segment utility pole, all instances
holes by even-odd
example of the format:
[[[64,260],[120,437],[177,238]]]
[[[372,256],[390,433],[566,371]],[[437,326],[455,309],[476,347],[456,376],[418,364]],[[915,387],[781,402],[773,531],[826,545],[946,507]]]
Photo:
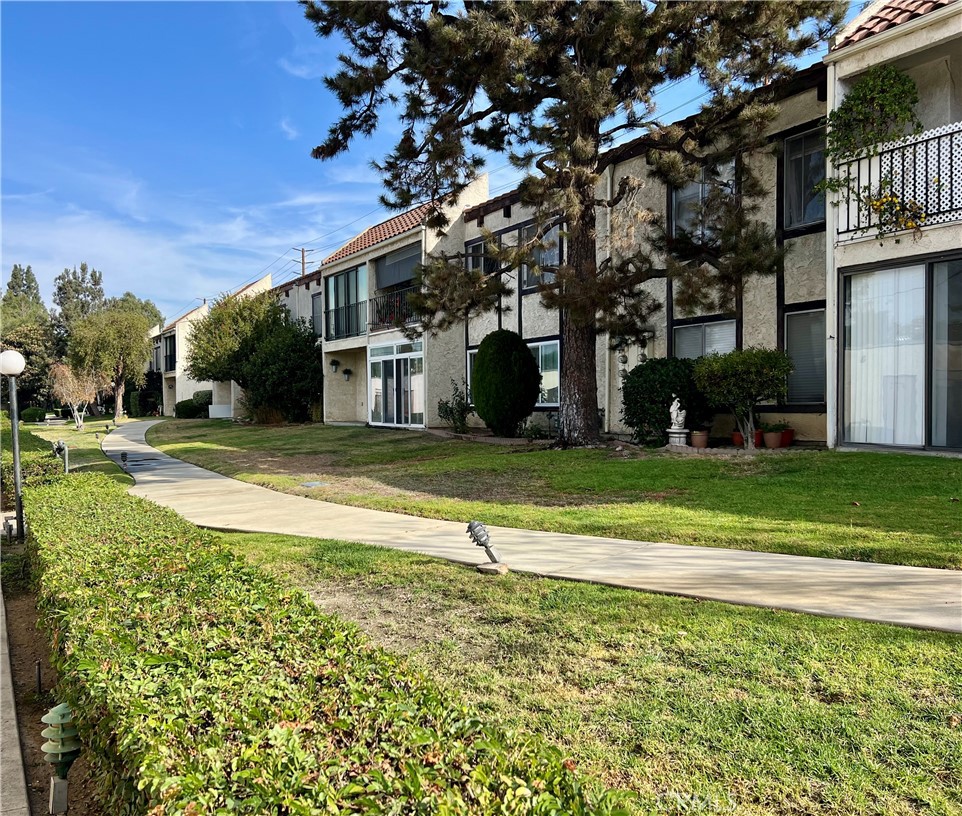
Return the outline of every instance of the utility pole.
[[[295,247],[294,250],[297,251],[299,250],[301,254],[302,277],[306,276],[307,272],[306,267],[306,254],[310,252],[316,251],[312,249],[300,248]]]

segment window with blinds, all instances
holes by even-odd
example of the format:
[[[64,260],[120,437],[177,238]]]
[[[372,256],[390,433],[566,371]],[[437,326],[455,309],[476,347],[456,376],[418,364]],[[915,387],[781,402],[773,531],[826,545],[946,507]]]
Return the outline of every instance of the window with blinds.
[[[376,289],[383,290],[395,286],[408,283],[413,279],[415,267],[421,262],[421,243],[414,243],[375,260]]]
[[[736,324],[734,320],[707,323],[682,326],[674,328],[674,357],[693,359],[713,353],[728,353],[736,348]]]
[[[821,310],[785,314],[785,350],[791,356],[795,369],[788,377],[788,403],[825,403],[826,397],[825,310]]]

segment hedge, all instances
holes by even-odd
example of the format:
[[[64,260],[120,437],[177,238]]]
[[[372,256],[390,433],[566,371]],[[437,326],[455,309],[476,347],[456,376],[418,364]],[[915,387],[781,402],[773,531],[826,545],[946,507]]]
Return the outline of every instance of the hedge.
[[[27,491],[27,510],[36,546],[42,618],[54,645],[60,698],[74,706],[83,744],[112,814],[386,814],[599,814],[624,813],[622,796],[611,792],[595,795],[585,790],[570,761],[535,737],[502,731],[450,699],[403,660],[370,645],[355,626],[321,613],[306,596],[235,558],[208,535],[170,511],[134,497],[100,474],[79,474]]]
[[[22,485],[26,486],[46,483],[53,480],[63,472],[62,460],[53,454],[51,443],[26,431],[21,424],[19,436]],[[2,454],[0,454],[0,488],[5,494],[12,495],[14,482],[13,461],[11,439],[11,423],[5,416],[0,424],[2,431]]]

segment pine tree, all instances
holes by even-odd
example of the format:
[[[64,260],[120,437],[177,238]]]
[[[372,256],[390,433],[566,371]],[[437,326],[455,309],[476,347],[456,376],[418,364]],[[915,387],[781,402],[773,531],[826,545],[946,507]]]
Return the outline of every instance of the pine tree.
[[[65,269],[54,281],[53,301],[56,308],[53,312],[55,330],[62,354],[72,330],[76,323],[104,307],[105,299],[102,283],[102,273],[82,262],[79,268]]]
[[[542,286],[542,301],[561,312],[563,346],[561,432],[568,444],[585,444],[597,437],[596,335],[599,331],[640,332],[656,304],[638,288],[656,272],[652,253],[597,261],[596,212],[620,205],[640,181],[623,176],[610,200],[597,197],[600,176],[618,153],[608,150],[622,133],[638,133],[632,144],[668,177],[694,179],[699,172],[761,143],[763,131],[775,113],[767,89],[792,73],[791,61],[827,37],[842,20],[845,2],[750,2],[568,2],[564,0],[431,2],[301,2],[320,37],[339,37],[348,44],[339,71],[325,80],[345,111],[312,155],[325,160],[346,151],[355,137],[372,135],[384,110],[399,118],[403,133],[391,153],[377,165],[387,187],[382,202],[397,209],[458,194],[482,170],[484,150],[506,152],[515,166],[528,172],[520,187],[521,202],[532,207],[541,231],[558,218],[564,223],[567,255],[553,286]],[[423,330],[434,331],[494,307],[504,288],[501,278],[512,262],[500,263],[498,271],[468,274],[449,258],[424,271]],[[710,94],[699,115],[680,126],[665,126],[657,120],[653,95],[661,86],[694,74]],[[724,286],[739,264],[732,262],[724,275],[689,274],[694,287]],[[428,222],[441,227],[444,217],[439,206]],[[699,263],[688,272],[708,269]]]
[[[2,300],[2,317],[4,335],[14,331],[25,325],[44,325],[50,320],[41,297],[38,283],[30,265],[24,267],[14,263]]]

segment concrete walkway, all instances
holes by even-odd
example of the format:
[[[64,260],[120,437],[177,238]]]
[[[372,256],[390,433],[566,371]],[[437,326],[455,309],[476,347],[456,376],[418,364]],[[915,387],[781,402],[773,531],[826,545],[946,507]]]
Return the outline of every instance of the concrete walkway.
[[[2,596],[0,594],[0,816],[30,816],[29,804],[19,738],[7,633],[5,609]]]
[[[588,581],[663,593],[962,633],[962,572],[658,543],[632,541],[523,530],[489,526],[493,544],[512,569],[546,576]],[[196,524],[226,530],[264,532],[346,540],[413,551],[473,565],[487,559],[465,534],[466,522],[440,521],[339,505],[280,493],[225,477],[167,456],[146,444],[145,433],[154,420],[121,425],[102,441],[104,452],[119,463],[122,451],[128,454],[127,466],[136,483],[131,492],[173,509]]]

